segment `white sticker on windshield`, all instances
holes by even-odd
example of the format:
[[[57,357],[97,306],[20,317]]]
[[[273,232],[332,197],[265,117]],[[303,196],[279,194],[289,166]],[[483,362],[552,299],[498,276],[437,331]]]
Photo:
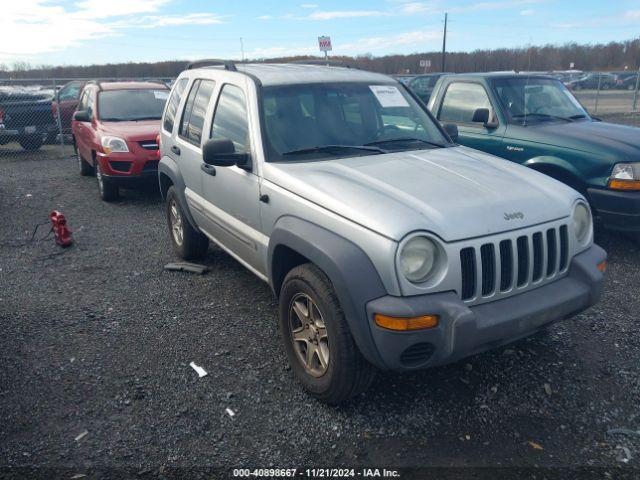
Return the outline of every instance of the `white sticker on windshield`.
[[[383,108],[390,107],[406,107],[410,106],[397,87],[392,85],[370,85],[369,87],[376,97],[380,104]]]
[[[166,100],[168,97],[168,91],[164,90],[155,90],[154,93],[155,98],[159,100]]]

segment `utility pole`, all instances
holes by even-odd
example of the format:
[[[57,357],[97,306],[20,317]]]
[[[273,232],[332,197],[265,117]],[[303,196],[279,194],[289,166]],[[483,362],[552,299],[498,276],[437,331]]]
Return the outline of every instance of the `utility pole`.
[[[443,42],[442,51],[442,72],[445,72],[446,64],[446,49],[447,27],[447,23],[448,15],[449,14],[445,13],[444,26]]]

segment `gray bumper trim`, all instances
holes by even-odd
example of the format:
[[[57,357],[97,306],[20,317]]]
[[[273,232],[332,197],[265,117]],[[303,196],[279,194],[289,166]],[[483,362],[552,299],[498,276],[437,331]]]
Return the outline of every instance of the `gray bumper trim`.
[[[468,308],[454,292],[449,292],[412,297],[395,297],[387,296],[368,302],[366,310],[373,338],[383,364],[376,366],[387,369],[407,370],[427,367],[449,363],[473,354],[508,343],[531,334],[556,321],[572,317],[597,302],[601,293],[603,276],[596,265],[607,258],[604,250],[595,245],[573,259],[567,276],[554,282],[512,297]],[[411,332],[394,332],[378,327],[372,319],[375,313],[399,316],[413,316],[429,314],[440,315],[440,324],[434,329]],[[421,362],[409,366],[401,361],[401,354],[415,344],[432,344],[433,352]]]

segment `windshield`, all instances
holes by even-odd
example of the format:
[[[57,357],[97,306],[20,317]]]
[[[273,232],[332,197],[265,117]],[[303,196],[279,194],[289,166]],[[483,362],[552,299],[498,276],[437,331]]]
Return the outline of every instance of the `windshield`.
[[[321,84],[302,84],[264,87],[261,105],[265,122],[269,161],[286,161],[304,159],[334,158],[340,156],[368,155],[392,151],[411,150],[449,146],[448,141],[426,111],[399,85],[373,85],[361,83],[325,83]]]
[[[168,97],[169,90],[165,89],[131,89],[129,90],[114,90],[100,91],[98,99],[98,108],[99,118],[104,121],[127,121],[161,119],[166,101]]]
[[[588,114],[572,94],[560,81],[553,79],[529,77],[513,78],[496,79],[492,81],[493,86],[501,103],[511,119],[512,123],[525,124],[537,122],[564,120],[571,121],[583,118],[588,118]]]

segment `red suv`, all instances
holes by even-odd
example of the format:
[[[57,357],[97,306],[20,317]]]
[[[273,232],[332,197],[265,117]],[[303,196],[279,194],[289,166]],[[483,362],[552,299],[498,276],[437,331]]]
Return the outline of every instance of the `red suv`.
[[[102,82],[92,81],[83,88],[77,110],[74,114],[72,125],[72,133],[81,175],[95,174],[101,198],[106,201],[116,200],[119,195],[119,188],[134,185],[142,180],[148,179],[157,181],[157,170],[159,155],[157,139],[160,129],[160,121],[169,92],[168,87],[164,83],[142,82]]]

